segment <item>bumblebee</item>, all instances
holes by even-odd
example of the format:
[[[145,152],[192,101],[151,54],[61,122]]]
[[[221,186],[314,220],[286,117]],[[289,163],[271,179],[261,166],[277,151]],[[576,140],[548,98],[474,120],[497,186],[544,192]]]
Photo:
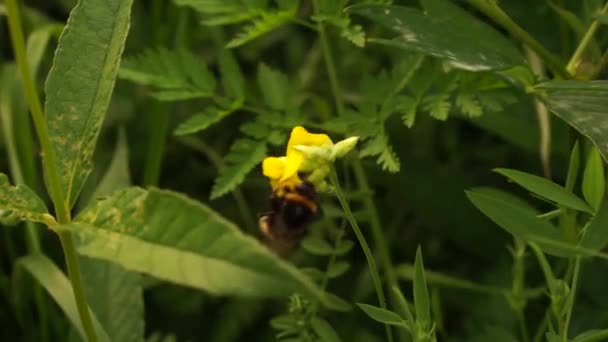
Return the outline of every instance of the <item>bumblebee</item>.
[[[280,252],[289,250],[293,247],[302,239],[311,223],[320,218],[322,214],[316,191],[314,185],[306,180],[296,185],[293,189],[285,187],[281,192],[275,190],[270,197],[270,204],[271,210],[262,214],[259,220],[259,226],[262,233],[267,239],[271,247]]]

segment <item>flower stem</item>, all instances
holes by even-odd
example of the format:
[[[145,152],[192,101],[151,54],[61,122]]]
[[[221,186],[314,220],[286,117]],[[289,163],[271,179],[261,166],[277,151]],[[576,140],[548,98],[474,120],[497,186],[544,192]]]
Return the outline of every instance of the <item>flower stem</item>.
[[[593,37],[597,30],[599,26],[599,22],[596,20],[594,20],[589,27],[575,51],[571,58],[566,67],[567,71],[571,74],[576,75],[576,69],[578,65],[583,54],[591,42]],[[608,10],[608,3],[607,1],[598,14],[598,17],[605,14]]]
[[[377,295],[380,307],[387,310],[386,300],[375,260],[371,250],[356,220],[353,215],[347,200],[340,186],[335,168],[332,168],[330,176],[330,180],[334,188],[337,197],[344,211],[345,215],[351,226],[365,255],[372,279]],[[389,326],[385,326],[388,341],[393,341]]]
[[[526,44],[540,56],[553,73],[565,79],[570,79],[571,77],[570,73],[566,70],[560,60],[550,52],[524,29],[516,23],[501,9],[496,1],[486,0],[469,0],[470,4],[500,25],[504,28],[511,34]]]
[[[38,93],[27,62],[24,38],[19,10],[16,0],[7,0],[6,5],[11,39],[16,60],[20,71],[26,99],[29,105],[37,135],[40,141],[41,148],[44,156],[43,161],[43,166],[48,186],[49,193],[55,208],[57,220],[60,224],[65,224],[71,221],[69,204],[65,200],[64,190],[61,184],[55,153],[49,134]],[[89,342],[96,342],[97,338],[92,323],[81,278],[79,265],[73,241],[70,232],[58,232],[61,242],[79,314]]]

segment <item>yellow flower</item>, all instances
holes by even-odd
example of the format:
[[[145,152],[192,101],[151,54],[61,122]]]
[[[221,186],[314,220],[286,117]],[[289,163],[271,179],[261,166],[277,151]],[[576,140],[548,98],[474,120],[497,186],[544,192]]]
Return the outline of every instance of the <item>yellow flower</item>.
[[[307,179],[315,183],[322,183],[329,172],[329,164],[334,161],[336,157],[340,157],[344,155],[354,147],[358,139],[357,137],[352,137],[334,144],[328,135],[309,133],[303,126],[297,126],[293,128],[287,145],[286,156],[282,157],[268,157],[263,160],[263,174],[270,179],[273,189],[281,189],[285,187],[292,188],[297,184],[303,181],[298,176],[298,171],[310,172],[314,175],[313,179]]]

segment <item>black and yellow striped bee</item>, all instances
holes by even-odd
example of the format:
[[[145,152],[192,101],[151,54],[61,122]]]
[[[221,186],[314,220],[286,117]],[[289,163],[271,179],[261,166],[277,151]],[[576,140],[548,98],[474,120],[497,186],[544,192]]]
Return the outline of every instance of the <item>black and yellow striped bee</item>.
[[[322,213],[315,188],[313,184],[307,181],[303,181],[295,186],[291,189],[286,187],[279,192],[275,190],[270,198],[271,210],[262,214],[259,220],[259,226],[262,233],[268,241],[271,247],[280,252],[286,252],[299,243],[306,233],[308,226],[313,222],[321,217]]]

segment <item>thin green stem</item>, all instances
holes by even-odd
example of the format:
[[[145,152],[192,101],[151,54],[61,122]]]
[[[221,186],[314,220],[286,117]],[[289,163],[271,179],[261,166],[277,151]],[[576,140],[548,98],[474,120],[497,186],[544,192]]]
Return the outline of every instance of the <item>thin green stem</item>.
[[[81,275],[78,256],[75,249],[71,231],[66,230],[58,232],[61,244],[63,248],[68,273],[75,296],[77,308],[80,315],[83,327],[87,336],[88,342],[97,342],[97,336],[95,332],[91,317],[89,313],[88,306],[86,301],[84,287]]]
[[[294,23],[309,29],[312,30],[316,32],[318,32],[318,27],[307,21],[297,17],[293,17],[289,19]]]
[[[573,308],[577,290],[578,282],[580,275],[581,262],[581,258],[577,257],[575,261],[574,270],[572,277],[571,291],[570,291],[567,303],[567,307],[566,318],[563,326],[563,330],[561,334],[562,341],[567,342],[568,340],[568,331],[572,315]]]
[[[323,53],[327,71],[329,78],[331,90],[333,95],[337,112],[340,117],[344,112],[344,107],[340,87],[337,76],[336,68],[333,59],[326,33],[323,23],[320,20],[317,24],[317,28],[322,47],[322,51]],[[315,14],[318,14],[319,6],[317,0],[313,0],[313,5],[315,10]]]
[[[330,180],[334,188],[337,197],[344,211],[346,218],[349,222],[353,230],[364,253],[367,262],[378,299],[380,307],[387,310],[386,300],[382,286],[376,263],[371,250],[357,222],[354,217],[349,204],[340,186],[336,171],[332,168],[330,176]],[[389,326],[385,325],[387,337],[387,341],[393,341]]]
[[[600,25],[598,21],[594,20],[590,25],[580,42],[571,58],[566,67],[567,71],[571,74],[576,75],[576,69],[580,61],[583,54],[589,45],[592,41],[593,37]],[[608,12],[608,2],[606,2],[598,14],[598,16],[603,15]]]
[[[540,56],[553,73],[565,79],[570,79],[571,76],[557,57],[550,52],[539,42],[534,38],[525,30],[511,19],[499,6],[497,2],[492,0],[469,0],[469,3],[507,30],[511,34],[526,44]]]
[[[58,221],[61,223],[66,223],[70,221],[70,215],[68,203],[66,203],[64,194],[59,175],[55,153],[52,145],[50,139],[37,89],[32,77],[27,60],[23,33],[19,8],[15,0],[7,0],[6,4],[8,16],[9,29],[14,52],[18,66],[20,71],[26,99],[30,108],[36,131],[39,138],[44,157],[43,164],[50,195],[54,205]]]
[[[13,49],[21,75],[26,99],[29,105],[36,130],[44,157],[43,166],[50,195],[54,205],[58,221],[61,225],[71,222],[69,203],[66,202],[57,167],[55,152],[52,145],[44,117],[42,107],[35,84],[30,71],[26,56],[24,38],[18,5],[15,0],[6,0],[10,32]],[[81,278],[77,257],[71,235],[68,231],[59,234],[75,299],[83,326],[89,342],[96,342],[97,338],[92,323]]]

